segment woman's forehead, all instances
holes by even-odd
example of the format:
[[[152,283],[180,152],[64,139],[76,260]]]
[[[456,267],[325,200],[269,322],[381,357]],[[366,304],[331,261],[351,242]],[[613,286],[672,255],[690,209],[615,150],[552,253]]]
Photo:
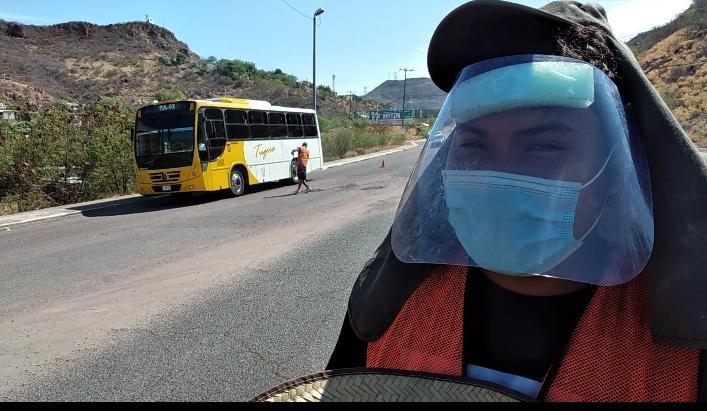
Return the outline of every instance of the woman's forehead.
[[[505,112],[492,114],[460,124],[461,128],[480,128],[486,131],[492,131],[500,128],[506,130],[520,129],[545,124],[554,124],[574,129],[590,128],[597,129],[600,127],[600,122],[592,110],[555,107],[543,107],[539,108],[527,108],[510,110]]]

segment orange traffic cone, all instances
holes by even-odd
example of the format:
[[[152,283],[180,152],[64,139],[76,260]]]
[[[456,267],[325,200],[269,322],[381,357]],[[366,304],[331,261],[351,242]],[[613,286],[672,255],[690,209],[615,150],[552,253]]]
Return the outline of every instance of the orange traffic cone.
[[[381,168],[384,168],[385,166],[385,161],[386,160],[382,159]]]

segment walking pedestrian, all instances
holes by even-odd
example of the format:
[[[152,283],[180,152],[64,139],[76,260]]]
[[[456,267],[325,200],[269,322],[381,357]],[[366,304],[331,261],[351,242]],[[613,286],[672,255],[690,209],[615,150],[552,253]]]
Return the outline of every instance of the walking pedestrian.
[[[303,142],[301,147],[292,150],[291,154],[298,153],[297,166],[298,187],[294,194],[299,194],[299,193],[303,184],[306,188],[305,193],[311,192],[312,190],[310,186],[306,181],[307,177],[307,166],[309,158],[309,152],[307,142]]]

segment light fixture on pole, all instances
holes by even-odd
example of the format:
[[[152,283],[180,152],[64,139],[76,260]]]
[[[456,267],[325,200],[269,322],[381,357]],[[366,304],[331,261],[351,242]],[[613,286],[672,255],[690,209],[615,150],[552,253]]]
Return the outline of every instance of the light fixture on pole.
[[[404,80],[404,89],[402,106],[401,121],[401,126],[403,130],[403,133],[405,133],[405,106],[406,94],[406,90],[407,72],[411,72],[415,70],[411,69],[405,68],[402,68],[398,71],[404,71],[405,75]]]
[[[324,13],[324,9],[320,8],[315,11],[312,19],[313,21],[313,81],[312,85],[313,91],[313,108],[315,112],[317,108],[316,93],[317,88],[316,81],[316,17]]]

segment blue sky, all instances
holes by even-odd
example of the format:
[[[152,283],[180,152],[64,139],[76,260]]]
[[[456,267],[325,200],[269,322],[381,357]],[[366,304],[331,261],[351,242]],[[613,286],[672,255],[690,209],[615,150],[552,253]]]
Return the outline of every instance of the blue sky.
[[[145,19],[146,14],[156,23],[170,30],[194,52],[203,57],[234,58],[254,62],[259,68],[269,70],[279,68],[302,79],[312,81],[312,21],[287,5],[285,1],[300,12],[310,17],[319,6],[326,10],[317,22],[317,83],[332,86],[332,75],[336,75],[336,91],[341,94],[351,91],[358,95],[371,90],[385,80],[393,79],[397,70],[403,67],[415,69],[408,77],[427,77],[426,62],[426,49],[435,27],[447,13],[467,1],[463,0],[229,0],[212,0],[204,2],[189,2],[181,0],[121,0],[108,2],[91,0],[2,0],[0,18],[29,24],[44,25],[70,21],[86,21],[98,24],[108,24]],[[614,31],[620,38],[627,39],[636,34],[667,22],[690,6],[691,0],[594,0],[606,8]],[[515,0],[535,8],[548,2],[543,0]]]

